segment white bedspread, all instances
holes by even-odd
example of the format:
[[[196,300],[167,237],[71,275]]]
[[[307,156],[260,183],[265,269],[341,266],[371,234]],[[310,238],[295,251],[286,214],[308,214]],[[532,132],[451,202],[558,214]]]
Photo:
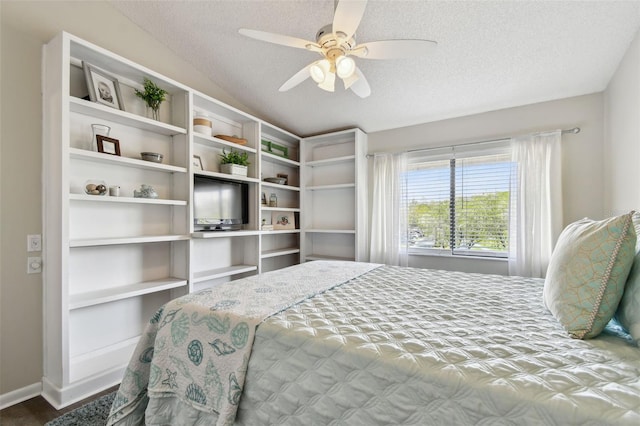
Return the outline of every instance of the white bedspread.
[[[543,280],[404,268],[384,267],[374,270],[342,286],[306,301],[268,319],[258,328],[244,393],[238,412],[238,423],[248,425],[605,425],[640,425],[640,350],[625,339],[608,334],[586,341],[571,339],[542,303]]]
[[[385,267],[375,269],[273,315],[258,325],[235,424],[254,425],[631,425],[640,425],[640,350],[627,339],[607,333],[589,341],[571,339],[542,303],[543,280],[405,268]],[[118,393],[113,412],[127,406],[128,416],[117,418],[120,424],[210,425],[216,422],[216,414],[199,410],[177,398],[164,399],[162,393],[150,390],[151,398],[147,407],[145,389],[149,363],[132,363],[137,367],[128,371],[120,391],[137,388],[137,393]],[[287,288],[296,278],[293,270],[284,271],[272,286]],[[152,381],[170,380],[165,368],[174,371],[177,367],[164,367]],[[351,267],[354,263],[334,263],[334,268]],[[185,352],[182,362],[189,359]],[[197,296],[191,302],[200,303]]]
[[[185,425],[200,421],[206,424],[226,425],[233,423],[242,391],[256,326],[266,318],[300,301],[350,280],[381,265],[354,263],[314,262],[222,284],[207,290],[173,300],[161,308],[151,320],[139,342],[114,402],[108,424],[162,424]],[[143,417],[142,413],[148,404],[150,408]]]

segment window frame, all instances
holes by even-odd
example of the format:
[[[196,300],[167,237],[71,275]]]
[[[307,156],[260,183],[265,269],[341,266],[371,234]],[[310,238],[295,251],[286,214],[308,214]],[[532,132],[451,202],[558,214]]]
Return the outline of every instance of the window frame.
[[[511,155],[510,139],[497,140],[468,144],[457,145],[413,151],[408,153],[408,165],[415,164],[449,160],[449,216],[448,225],[450,229],[455,228],[454,218],[455,214],[455,200],[456,186],[456,166],[456,159],[473,158],[495,155]],[[407,233],[405,241],[409,255],[432,256],[464,258],[503,260],[508,260],[508,246],[505,251],[487,250],[478,251],[456,248],[454,243],[456,238],[453,233],[449,232],[449,248],[409,247],[409,226],[407,226]],[[513,200],[513,191],[517,188],[514,184],[517,174],[517,164],[510,160],[511,165],[509,172],[509,200],[506,214],[510,219]],[[403,178],[405,198],[405,214],[408,214],[408,208],[407,188],[410,170]],[[512,234],[509,227],[506,234],[511,238]],[[510,226],[509,220],[506,225]]]

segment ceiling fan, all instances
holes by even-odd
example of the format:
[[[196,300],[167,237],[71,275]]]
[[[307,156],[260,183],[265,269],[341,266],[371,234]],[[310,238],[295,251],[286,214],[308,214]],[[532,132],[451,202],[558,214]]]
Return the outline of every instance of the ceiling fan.
[[[238,33],[252,38],[281,45],[304,49],[319,53],[323,58],[308,65],[294,75],[280,87],[279,91],[284,92],[298,85],[310,77],[316,82],[321,89],[331,92],[335,89],[336,75],[342,79],[346,90],[350,89],[361,98],[365,98],[372,93],[369,84],[351,56],[366,59],[395,59],[421,55],[428,53],[438,44],[434,41],[428,40],[394,40],[374,41],[356,45],[355,32],[363,16],[368,0],[336,0],[333,23],[322,27],[317,33],[315,42],[289,36],[256,30],[246,29],[240,29]]]

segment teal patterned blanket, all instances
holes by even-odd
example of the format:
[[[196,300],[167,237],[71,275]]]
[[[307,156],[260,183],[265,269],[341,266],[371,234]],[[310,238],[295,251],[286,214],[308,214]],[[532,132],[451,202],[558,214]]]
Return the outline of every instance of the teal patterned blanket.
[[[151,319],[140,339],[114,401],[107,425],[129,425],[144,424],[150,420],[149,413],[145,414],[146,407],[152,405],[156,421],[167,424],[205,424],[216,417],[218,425],[233,424],[241,395],[256,328],[265,319],[293,305],[364,274],[380,265],[349,262],[315,261],[222,284],[209,289],[173,300],[158,310]]]

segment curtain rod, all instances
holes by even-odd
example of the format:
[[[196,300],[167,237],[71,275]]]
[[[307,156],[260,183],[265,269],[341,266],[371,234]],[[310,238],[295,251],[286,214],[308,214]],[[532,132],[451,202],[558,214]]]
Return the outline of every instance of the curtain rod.
[[[497,139],[478,141],[472,142],[454,145],[438,147],[420,148],[409,150],[403,151],[401,152],[407,153],[423,151],[453,147],[469,146],[487,143],[502,141],[510,139],[510,137],[503,138]],[[582,130],[578,127],[573,127],[575,128],[561,130],[561,134],[577,134]],[[367,154],[365,158],[371,158],[376,154]]]

